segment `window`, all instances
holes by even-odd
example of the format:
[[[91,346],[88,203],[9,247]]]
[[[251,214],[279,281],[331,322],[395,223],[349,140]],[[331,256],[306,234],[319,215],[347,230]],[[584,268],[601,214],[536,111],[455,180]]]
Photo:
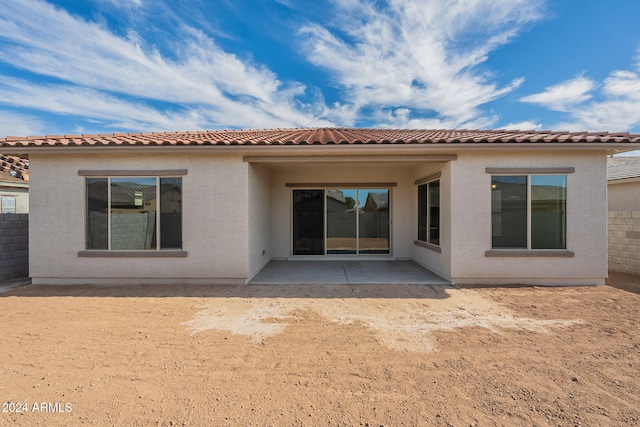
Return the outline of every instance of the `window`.
[[[86,177],[87,211],[86,249],[117,250],[139,250],[182,249],[182,177],[155,177],[139,176],[127,177],[119,176],[117,177]]]
[[[507,175],[491,177],[492,229],[492,248],[497,249],[566,249],[566,233],[567,175]]]
[[[426,242],[435,245],[440,245],[440,180],[434,180],[418,186],[418,241]]]
[[[16,197],[14,196],[1,196],[1,212],[4,213],[16,213]]]

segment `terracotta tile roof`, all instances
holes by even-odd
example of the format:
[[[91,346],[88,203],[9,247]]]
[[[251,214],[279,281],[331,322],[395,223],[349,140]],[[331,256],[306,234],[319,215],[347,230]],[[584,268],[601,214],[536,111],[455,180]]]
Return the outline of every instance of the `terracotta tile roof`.
[[[4,155],[0,154],[0,180],[6,181],[19,182],[28,181],[29,161],[15,156]]]
[[[628,178],[636,178],[640,177],[640,156],[628,156],[624,157],[616,157],[608,158],[607,176],[607,180],[610,181]]]
[[[12,176],[3,172],[0,172],[0,182],[7,183],[7,182],[16,183],[27,183],[23,179]]]
[[[267,145],[335,145],[362,144],[463,144],[509,143],[535,144],[560,143],[640,143],[640,134],[597,132],[563,132],[541,131],[490,130],[410,130],[338,128],[304,129],[227,130],[214,131],[184,132],[123,133],[90,135],[56,135],[0,138],[0,150],[4,147],[43,147],[66,146],[80,147],[103,146],[244,146]]]

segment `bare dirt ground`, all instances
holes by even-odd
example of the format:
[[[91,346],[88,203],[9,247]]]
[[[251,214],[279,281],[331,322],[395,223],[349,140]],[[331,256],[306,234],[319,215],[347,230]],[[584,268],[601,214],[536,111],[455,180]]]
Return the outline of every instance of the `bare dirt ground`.
[[[0,294],[0,403],[0,425],[204,425],[257,426],[324,425],[339,426],[407,426],[534,425],[573,426],[640,425],[640,295],[609,286],[556,288],[525,287],[460,289],[448,287],[406,286],[286,286],[204,287],[139,286],[135,287],[28,286]],[[638,276],[612,275],[611,284],[640,291]]]

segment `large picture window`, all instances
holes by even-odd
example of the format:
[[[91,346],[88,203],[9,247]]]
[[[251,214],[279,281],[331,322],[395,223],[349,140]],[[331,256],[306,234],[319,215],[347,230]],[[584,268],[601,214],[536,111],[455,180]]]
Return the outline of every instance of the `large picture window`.
[[[567,194],[567,175],[511,175],[509,176],[492,176],[491,185],[492,217],[492,248],[497,249],[566,249],[566,216]]]
[[[418,241],[422,241],[435,245],[440,245],[440,180],[434,180],[418,186]]]
[[[182,249],[182,179],[178,177],[119,177],[94,177],[86,179],[87,209],[87,218],[86,245],[87,249],[115,250],[139,250]]]

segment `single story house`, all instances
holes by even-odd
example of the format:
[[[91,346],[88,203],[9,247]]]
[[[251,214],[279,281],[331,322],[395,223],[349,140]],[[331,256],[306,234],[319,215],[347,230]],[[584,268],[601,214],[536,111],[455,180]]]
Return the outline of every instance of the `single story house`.
[[[493,130],[399,130],[322,128],[20,137],[0,138],[0,151],[30,159],[30,274],[34,284],[79,283],[178,283],[245,284],[272,260],[412,260],[455,284],[502,284],[517,283],[550,285],[603,284],[607,274],[607,155],[640,149],[640,134]]]
[[[608,208],[609,212],[608,225],[608,261],[610,270],[620,271],[630,273],[640,274],[640,156],[618,156],[608,158],[607,180],[608,188]]]

